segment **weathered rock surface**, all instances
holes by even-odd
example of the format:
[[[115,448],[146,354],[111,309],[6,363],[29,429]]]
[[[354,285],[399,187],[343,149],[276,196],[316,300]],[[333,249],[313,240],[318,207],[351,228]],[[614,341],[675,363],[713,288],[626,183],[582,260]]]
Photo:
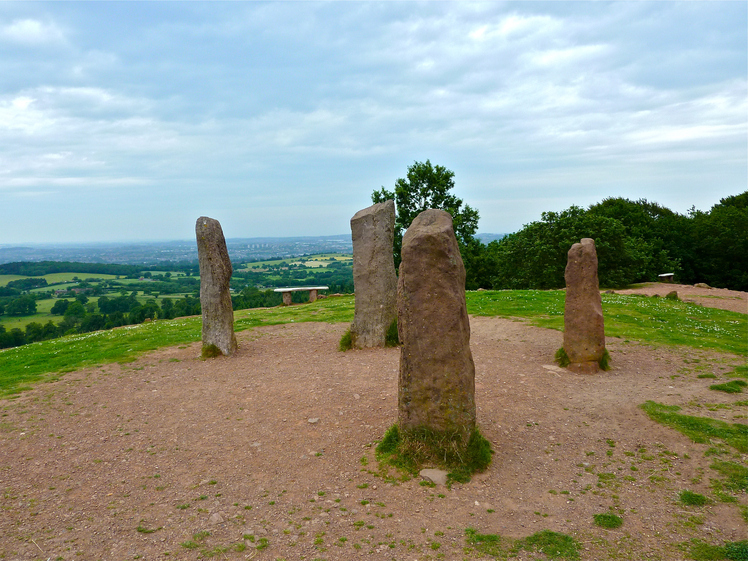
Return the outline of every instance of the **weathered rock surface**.
[[[214,345],[225,355],[230,355],[236,350],[237,345],[233,327],[233,311],[229,288],[230,279],[233,271],[221,226],[218,221],[207,217],[199,217],[196,223],[196,232],[201,286],[200,295],[202,314],[202,338],[204,353],[206,348]]]
[[[393,247],[395,215],[395,207],[392,199],[371,206],[356,213],[351,220],[353,251],[353,269],[355,300],[354,320],[351,327],[352,345],[357,348],[380,347],[385,345],[386,332],[397,316],[396,302],[397,296],[397,277],[394,266]]]
[[[465,271],[453,229],[451,216],[446,211],[430,209],[419,214],[404,235],[398,287],[398,329],[402,344],[400,362],[398,401],[399,405],[398,424],[402,430],[426,427],[436,431],[459,432],[466,438],[475,427],[475,369],[469,344],[470,330],[465,298]]]
[[[599,363],[605,351],[604,324],[598,278],[598,262],[594,240],[590,238],[585,238],[573,245],[569,251],[565,275],[566,286],[563,347],[570,361],[568,369],[580,373],[595,373],[599,371]]]
[[[419,473],[420,476],[429,481],[436,484],[443,485],[447,485],[448,472],[444,470],[438,469],[426,468],[428,469],[422,469]]]

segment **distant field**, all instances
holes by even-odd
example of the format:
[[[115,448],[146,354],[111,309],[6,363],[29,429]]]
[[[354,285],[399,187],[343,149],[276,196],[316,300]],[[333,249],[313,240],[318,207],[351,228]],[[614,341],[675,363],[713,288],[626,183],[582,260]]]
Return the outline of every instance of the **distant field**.
[[[42,278],[46,279],[48,284],[53,284],[67,282],[72,282],[75,277],[82,281],[87,278],[95,278],[105,280],[115,279],[117,275],[84,273],[67,272],[65,273],[53,273],[41,276],[42,277],[33,277],[18,275],[0,275],[0,286],[6,286],[8,282],[21,279],[30,278]]]
[[[4,326],[9,331],[14,328],[25,329],[26,325],[32,322],[44,324],[51,319],[57,324],[62,320],[61,316],[52,315],[50,311],[57,299],[48,299],[37,301],[37,313],[30,316],[23,316],[17,317],[4,315],[0,316],[0,325]]]
[[[297,258],[277,259],[247,263],[243,263],[241,269],[237,269],[237,272],[244,272],[251,271],[254,267],[261,269],[270,266],[275,266],[283,262],[290,264],[299,264],[304,260],[306,268],[318,268],[327,266],[334,261],[352,261],[352,255],[346,254],[335,253],[333,254],[319,254],[303,257],[305,258]]]
[[[0,275],[0,287],[8,285],[6,283],[16,280],[27,278],[29,278],[21,275]]]

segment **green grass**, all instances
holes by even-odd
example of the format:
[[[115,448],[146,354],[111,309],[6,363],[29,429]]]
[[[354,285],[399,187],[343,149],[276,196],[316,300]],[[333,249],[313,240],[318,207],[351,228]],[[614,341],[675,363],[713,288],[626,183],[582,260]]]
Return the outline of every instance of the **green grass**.
[[[697,348],[706,348],[748,357],[748,348],[745,343],[745,334],[748,330],[748,315],[705,307],[690,303],[634,295],[602,294],[602,301],[606,336],[646,342],[651,344],[679,345]],[[564,290],[508,290],[504,291],[476,291],[467,293],[468,311],[471,315],[528,318],[531,324],[541,327],[563,330]]]
[[[744,387],[748,386],[748,383],[742,380],[734,380],[727,383],[710,385],[709,388],[710,390],[721,391],[727,393],[741,393]]]
[[[489,442],[482,436],[476,427],[470,435],[466,444],[460,434],[448,434],[432,430],[425,427],[402,432],[397,425],[393,425],[386,432],[382,440],[376,448],[376,457],[379,462],[390,465],[415,476],[424,466],[437,466],[448,471],[448,481],[468,482],[473,474],[484,471],[490,464],[492,452]]]
[[[710,502],[708,498],[703,495],[688,490],[684,490],[679,493],[679,499],[681,503],[687,506],[704,506]]]
[[[723,461],[718,461],[710,465],[711,468],[717,471],[726,478],[723,484],[726,489],[735,492],[748,492],[748,467],[733,462]]]
[[[593,521],[595,525],[604,528],[608,529],[612,529],[619,528],[623,523],[623,519],[615,514],[610,513],[594,514],[593,517]]]
[[[721,546],[712,545],[698,539],[693,539],[685,544],[690,557],[698,561],[717,561],[721,560],[738,561],[748,561],[748,540],[736,542],[727,542]]]
[[[523,549],[530,552],[534,551],[545,554],[550,559],[565,559],[572,560],[579,559],[579,543],[571,537],[564,534],[545,530],[534,534],[515,543],[515,548],[519,549]]]
[[[678,413],[681,407],[664,405],[652,401],[648,401],[640,406],[649,416],[653,420],[677,430],[698,443],[711,443],[711,438],[720,439],[742,453],[748,453],[748,425],[732,424],[719,420],[708,418],[685,415]]]
[[[572,561],[580,558],[579,549],[580,545],[575,539],[565,534],[544,530],[522,539],[514,540],[494,534],[481,534],[472,528],[465,529],[467,544],[480,554],[491,556],[498,559],[516,558],[521,550],[543,554],[549,559],[566,559]]]

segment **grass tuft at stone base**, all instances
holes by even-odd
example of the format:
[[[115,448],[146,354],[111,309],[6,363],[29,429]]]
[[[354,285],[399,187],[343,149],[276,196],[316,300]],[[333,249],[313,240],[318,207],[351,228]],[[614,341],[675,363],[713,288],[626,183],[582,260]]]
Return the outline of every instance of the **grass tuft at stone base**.
[[[567,353],[563,347],[561,347],[556,351],[555,356],[555,360],[560,367],[565,368],[569,366],[570,360]]]
[[[212,344],[202,346],[201,358],[204,359],[214,358],[222,355],[223,354],[217,346]]]
[[[387,430],[381,442],[376,448],[376,456],[378,461],[415,475],[424,467],[437,467],[448,471],[448,483],[454,482],[467,483],[473,474],[484,471],[490,464],[493,452],[490,443],[482,436],[477,428],[473,430],[466,443],[460,433],[445,433],[422,427],[413,430],[403,431],[395,424]]]
[[[344,352],[352,349],[353,345],[353,341],[351,331],[349,328],[342,336],[339,343],[339,351]]]
[[[606,371],[610,370],[610,364],[611,358],[609,353],[607,349],[604,349],[603,354],[601,358],[598,363],[601,370]]]
[[[385,347],[396,347],[400,346],[399,334],[398,330],[397,319],[396,317],[390,325],[385,335]]]

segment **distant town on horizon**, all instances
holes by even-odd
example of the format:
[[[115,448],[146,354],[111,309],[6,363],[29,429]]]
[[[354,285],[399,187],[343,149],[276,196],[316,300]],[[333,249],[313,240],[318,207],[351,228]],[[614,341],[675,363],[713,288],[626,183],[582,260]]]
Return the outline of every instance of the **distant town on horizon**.
[[[64,261],[98,263],[143,264],[145,265],[163,262],[197,261],[197,248],[195,240],[175,240],[168,241],[96,242],[58,243],[0,244],[0,264],[27,261]],[[248,261],[272,258],[288,258],[321,253],[352,253],[351,234],[340,234],[327,236],[279,237],[230,238],[226,240],[228,251],[233,262]],[[502,238],[507,234],[482,233],[475,236],[484,244]]]

